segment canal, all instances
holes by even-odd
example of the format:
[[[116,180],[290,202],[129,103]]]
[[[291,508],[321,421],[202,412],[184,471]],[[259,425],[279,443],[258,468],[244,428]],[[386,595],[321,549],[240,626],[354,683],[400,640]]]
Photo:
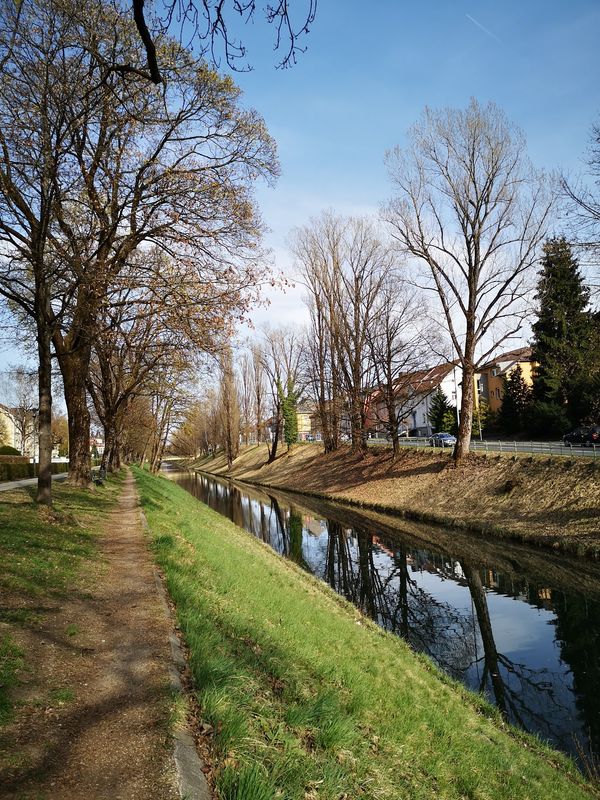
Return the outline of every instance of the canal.
[[[361,513],[348,507],[298,495],[262,489],[202,474],[169,471],[169,476],[197,498],[328,584],[385,629],[405,639],[418,652],[427,654],[441,669],[470,688],[485,695],[511,723],[537,735],[576,758],[581,766],[598,764],[600,750],[600,564],[496,540],[484,540],[455,531],[380,515]]]

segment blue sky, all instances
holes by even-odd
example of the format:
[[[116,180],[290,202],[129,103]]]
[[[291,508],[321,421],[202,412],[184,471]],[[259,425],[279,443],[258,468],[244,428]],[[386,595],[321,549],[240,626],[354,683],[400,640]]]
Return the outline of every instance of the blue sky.
[[[279,268],[290,270],[293,265],[285,244],[290,230],[328,207],[343,213],[375,213],[391,191],[384,163],[385,150],[404,142],[406,131],[425,107],[465,107],[472,96],[497,103],[526,134],[529,153],[536,166],[576,173],[581,170],[592,124],[600,119],[600,71],[599,67],[600,3],[583,0],[566,2],[532,0],[495,2],[410,2],[320,0],[316,19],[306,43],[309,48],[292,70],[274,71],[276,60],[259,20],[244,33],[254,71],[236,77],[247,102],[262,114],[278,143],[282,174],[275,189],[259,189],[258,196],[264,218],[271,230],[268,239]],[[273,323],[303,319],[298,289],[283,296],[271,293],[271,309],[254,313],[256,323],[270,317]]]
[[[593,122],[600,121],[600,4],[595,0],[520,0],[470,2],[433,0],[417,3],[388,0],[319,0],[317,16],[306,42],[308,49],[291,70],[274,70],[278,55],[272,52],[272,33],[257,14],[255,23],[242,29],[254,71],[233,76],[245,92],[245,102],[259,110],[278,143],[282,174],[275,188],[259,187],[258,200],[270,232],[267,238],[278,268],[291,272],[292,262],[286,243],[290,230],[330,207],[341,213],[375,213],[391,191],[384,164],[384,151],[404,141],[406,131],[425,107],[465,107],[472,95],[482,102],[495,101],[526,134],[531,158],[537,166],[579,172]],[[300,288],[283,294],[271,293],[271,306],[253,314],[254,321],[291,322],[304,319]],[[17,356],[0,352],[0,367]],[[302,8],[304,0],[292,0]]]

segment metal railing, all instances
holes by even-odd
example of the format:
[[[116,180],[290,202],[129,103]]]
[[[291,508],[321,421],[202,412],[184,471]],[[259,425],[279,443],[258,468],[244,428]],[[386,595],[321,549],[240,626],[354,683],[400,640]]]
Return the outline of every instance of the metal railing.
[[[567,444],[558,441],[550,442],[526,441],[503,441],[471,439],[470,451],[495,452],[509,454],[523,454],[553,456],[584,457],[585,458],[600,459],[600,445],[590,445],[582,446]],[[428,437],[400,437],[399,444],[403,447],[425,447],[451,451],[453,446],[441,445],[434,442]],[[370,438],[368,444],[374,446],[391,446],[390,440],[383,438]]]

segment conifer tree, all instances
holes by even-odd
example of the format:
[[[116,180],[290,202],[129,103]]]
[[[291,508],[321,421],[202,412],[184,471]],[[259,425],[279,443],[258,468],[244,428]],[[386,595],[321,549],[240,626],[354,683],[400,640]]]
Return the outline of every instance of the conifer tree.
[[[561,433],[558,429],[567,418],[573,424],[579,423],[580,409],[576,410],[577,404],[573,403],[575,387],[579,382],[592,354],[595,335],[594,318],[588,310],[589,293],[569,244],[563,237],[545,242],[537,294],[539,305],[538,319],[533,326],[532,358],[537,364],[533,381],[534,416],[543,428],[542,416],[553,420],[553,430],[547,433]]]
[[[498,423],[503,433],[513,434],[519,432],[524,428],[527,410],[531,401],[531,389],[525,380],[520,365],[517,365],[508,376],[503,377],[503,397],[498,418]]]
[[[456,409],[450,403],[442,389],[438,387],[431,401],[428,414],[428,418],[434,432],[452,432],[456,427]]]
[[[297,442],[298,435],[297,412],[297,405],[298,397],[292,380],[288,380],[285,395],[281,384],[278,385],[278,391],[281,399],[282,413],[284,424],[284,439],[289,448]]]
[[[589,292],[584,285],[582,276],[569,244],[564,238],[550,240],[545,243],[537,295],[539,306],[538,318],[533,327],[534,338],[532,352],[533,359],[537,364],[533,387],[534,400],[562,405],[567,402],[567,388],[570,378],[577,372],[589,334],[590,318],[585,312],[589,301]]]

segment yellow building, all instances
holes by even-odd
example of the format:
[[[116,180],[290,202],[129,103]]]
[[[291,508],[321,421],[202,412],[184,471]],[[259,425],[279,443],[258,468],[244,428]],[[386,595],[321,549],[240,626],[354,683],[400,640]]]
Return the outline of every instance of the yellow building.
[[[17,435],[14,417],[10,409],[2,404],[0,404],[0,445],[7,445],[14,447],[17,440]]]
[[[531,386],[533,377],[533,370],[534,364],[531,360],[531,348],[523,347],[500,355],[479,368],[477,382],[479,400],[484,400],[488,405],[491,411],[496,412],[501,408],[503,393],[503,379],[509,376],[516,367],[520,366],[525,382]]]
[[[313,413],[312,409],[305,407],[297,408],[297,421],[298,441],[305,441],[310,434],[312,433],[311,420]]]

